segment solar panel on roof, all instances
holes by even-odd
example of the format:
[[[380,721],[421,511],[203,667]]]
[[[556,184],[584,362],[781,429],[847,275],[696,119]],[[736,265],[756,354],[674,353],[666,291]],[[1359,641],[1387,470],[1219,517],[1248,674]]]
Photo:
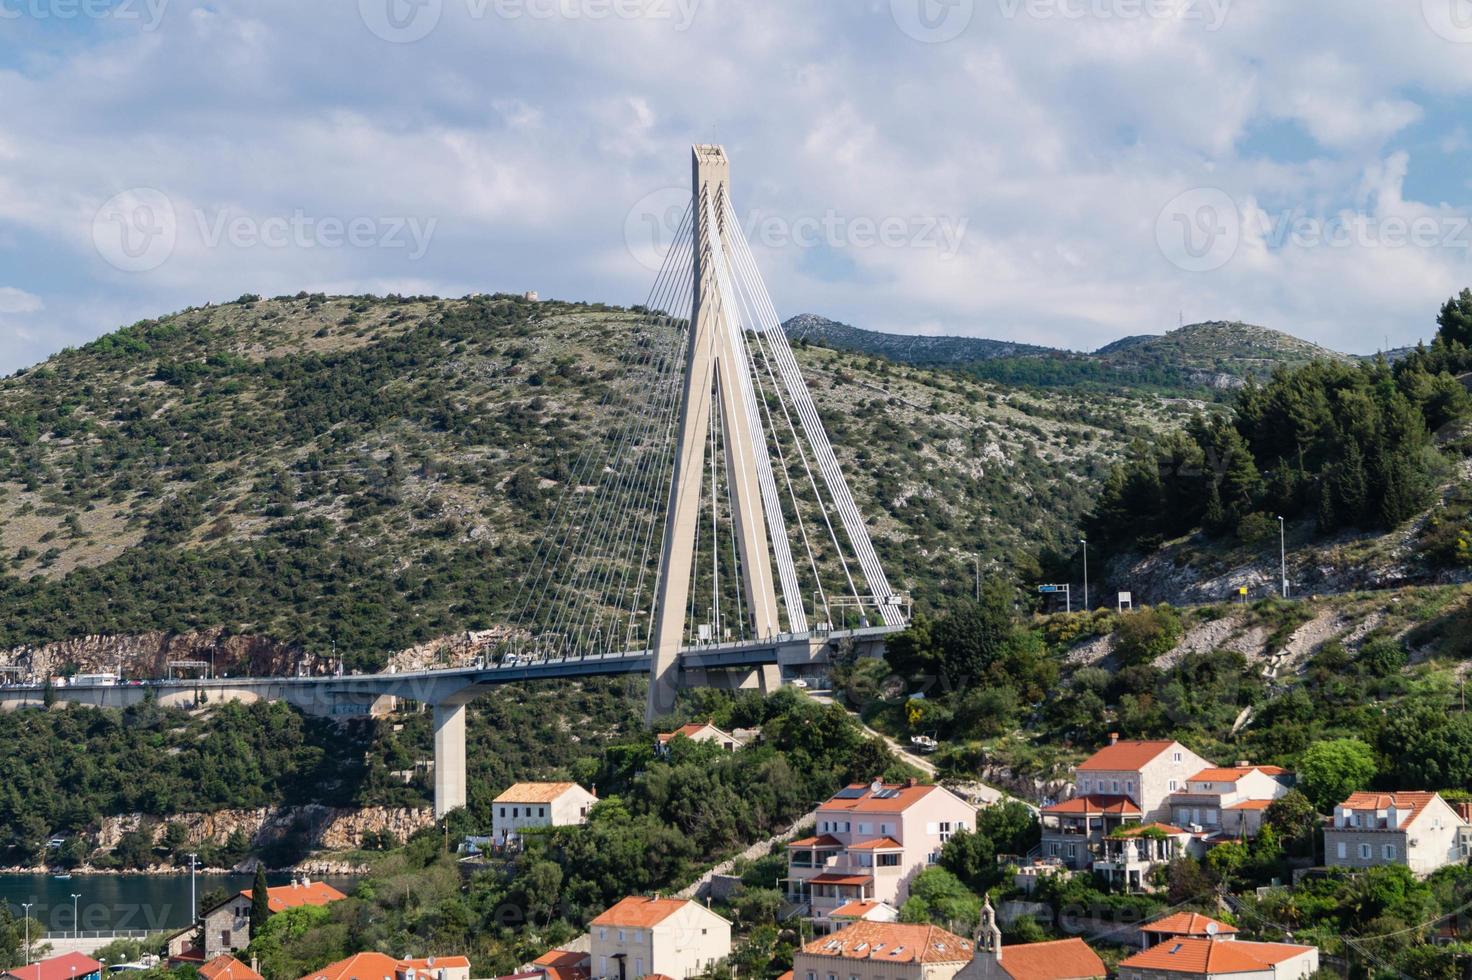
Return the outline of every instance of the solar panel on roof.
[[[835,794],[835,799],[857,799],[862,797],[867,790],[862,787],[846,787]]]
[[[890,799],[899,796],[899,790],[888,788],[877,791],[873,794],[874,798],[879,799]]]

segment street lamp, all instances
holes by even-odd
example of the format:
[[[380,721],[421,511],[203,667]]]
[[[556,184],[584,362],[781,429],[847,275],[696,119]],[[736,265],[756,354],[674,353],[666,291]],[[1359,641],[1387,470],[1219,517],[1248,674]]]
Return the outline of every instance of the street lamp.
[[[1280,527],[1280,566],[1282,593],[1283,598],[1288,598],[1288,593],[1289,585],[1286,570],[1285,522],[1282,515],[1277,517]]]
[[[34,905],[34,901],[29,903],[20,903],[24,914],[25,936],[25,965],[29,966],[30,954],[29,925],[30,919],[30,908]]]
[[[1090,608],[1089,601],[1088,567],[1087,558],[1087,542],[1086,538],[1080,538],[1078,542],[1082,545],[1083,557],[1084,595],[1083,611],[1087,612]]]
[[[78,905],[80,894],[73,893],[71,895],[74,905],[74,939],[79,936],[79,916]]]

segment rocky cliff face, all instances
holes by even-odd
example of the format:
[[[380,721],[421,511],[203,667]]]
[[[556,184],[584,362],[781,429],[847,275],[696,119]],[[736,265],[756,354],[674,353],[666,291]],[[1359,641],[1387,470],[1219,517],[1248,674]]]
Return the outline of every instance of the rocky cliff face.
[[[215,674],[262,676],[296,674],[300,669],[312,673],[326,672],[330,667],[293,645],[255,636],[226,634],[221,628],[183,633],[156,631],[134,635],[90,635],[42,645],[16,647],[0,653],[0,664],[21,667],[29,679],[37,680],[72,671],[84,673],[114,673],[120,670],[127,678],[154,678],[166,676],[169,662],[191,660],[211,662]]]
[[[299,807],[281,807],[178,814],[166,820],[135,813],[103,818],[97,834],[97,846],[102,850],[116,847],[123,834],[141,828],[152,830],[156,842],[162,837],[167,822],[184,827],[188,844],[225,843],[237,830],[248,837],[254,850],[268,845],[298,831],[302,832],[313,849],[338,850],[354,849],[362,846],[365,834],[389,832],[401,841],[417,831],[433,824],[433,810],[428,808],[390,808],[386,807],[336,808],[312,804]]]

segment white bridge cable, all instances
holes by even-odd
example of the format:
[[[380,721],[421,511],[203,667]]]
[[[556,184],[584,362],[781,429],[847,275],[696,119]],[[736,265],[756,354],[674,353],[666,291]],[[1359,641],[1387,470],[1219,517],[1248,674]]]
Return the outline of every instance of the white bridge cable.
[[[557,577],[551,570],[560,567],[562,556],[575,530],[582,526],[570,521],[572,502],[592,472],[599,440],[590,440],[585,447],[581,458],[573,467],[542,537],[543,545],[539,550],[541,559],[532,575],[524,577],[513,607],[518,610],[512,621],[523,630],[533,629],[544,598]],[[680,252],[678,245],[671,249],[651,290],[647,302],[652,304],[662,296],[668,284],[673,281],[670,277],[671,262]],[[687,208],[676,233],[676,242],[688,235],[694,216],[693,209]],[[639,364],[652,363],[657,354],[657,345],[652,342],[639,359]],[[600,410],[612,401],[616,389],[612,385],[598,406]],[[557,541],[556,558],[552,557],[554,550],[547,542]],[[540,595],[536,595],[538,582],[542,587]],[[525,604],[521,599],[526,592]]]
[[[716,209],[725,199],[723,195],[722,202],[707,202],[707,227],[716,229],[711,245],[714,252],[717,286],[726,315],[722,319],[731,346],[740,362],[731,372],[739,384],[739,397],[747,418],[747,428],[752,437],[750,447],[757,470],[759,493],[788,617],[789,630],[795,633],[807,631],[807,623],[801,590],[790,549],[789,538],[773,473],[766,439],[757,437],[765,432],[751,381],[751,359],[745,343],[747,328],[737,290],[733,288],[734,271],[722,240],[725,228],[736,238],[742,234],[731,213],[723,210],[718,221]],[[771,590],[771,582],[761,582],[756,584],[765,594]],[[754,570],[761,570],[761,564],[754,562]]]
[[[904,625],[905,616],[901,608],[892,601],[893,595],[873,547],[868,531],[853,499],[818,415],[810,393],[804,383],[784,331],[758,272],[748,244],[734,217],[735,213],[728,196],[723,190],[720,203],[732,229],[731,239],[739,266],[745,270],[748,284],[764,318],[764,331],[771,343],[784,383],[798,411],[799,419],[811,445],[850,542],[863,571],[869,589],[878,602],[881,617],[886,626]]]
[[[548,601],[569,593],[571,586],[564,579],[563,571],[571,571],[577,581],[576,569],[598,527],[587,513],[584,520],[573,521],[570,505],[553,518],[560,523],[561,539],[554,559],[544,562],[536,577],[542,577],[542,588],[535,605],[523,621],[534,631],[542,622],[543,611]],[[648,309],[659,310],[683,285],[675,259],[688,250],[678,248],[679,238],[686,237],[693,220],[693,212],[688,212],[677,237],[677,247],[672,248],[650,295]],[[650,336],[647,349],[632,366],[637,370],[652,365],[656,384],[675,370],[678,358],[679,337],[676,344],[662,343],[658,332]],[[641,401],[637,411],[606,439],[593,441],[590,448],[614,446],[613,455],[616,459],[628,444],[649,408],[649,401]],[[574,499],[578,496],[580,487],[589,482],[596,463],[604,463],[601,469],[606,471],[608,456],[594,453],[581,476],[575,475],[567,490]],[[598,479],[594,502],[585,509],[595,514],[601,513],[610,481],[605,474]],[[570,546],[575,556],[570,564],[564,565],[564,559]],[[557,617],[558,625],[566,619],[566,615]]]
[[[573,652],[587,652],[585,641],[595,637],[588,632],[590,619],[603,598],[607,577],[614,569],[610,544],[621,538],[626,527],[625,516],[632,505],[632,485],[642,480],[644,474],[637,465],[641,447],[647,448],[649,433],[657,427],[657,417],[662,414],[662,399],[657,395],[669,387],[667,380],[675,374],[679,342],[667,346],[653,381],[653,397],[643,399],[630,419],[619,445],[603,468],[604,475],[587,524],[593,529],[573,564],[573,582],[564,584],[570,595],[569,601],[563,604],[553,628],[554,633],[565,632]]]
[[[605,531],[593,555],[595,561],[601,561],[601,569],[579,594],[583,600],[581,611],[573,617],[569,632],[580,643],[585,636],[592,642],[603,636],[605,642],[592,644],[607,653],[617,637],[619,618],[639,536],[640,525],[654,520],[658,506],[658,480],[668,445],[667,435],[672,415],[678,409],[678,371],[688,332],[678,332],[669,358],[644,403],[643,423],[633,448],[616,462],[621,469],[619,484],[629,490],[620,496],[623,508],[611,519],[601,522]],[[681,286],[675,290],[674,308],[687,301],[691,290]],[[679,320],[666,318],[672,327]]]

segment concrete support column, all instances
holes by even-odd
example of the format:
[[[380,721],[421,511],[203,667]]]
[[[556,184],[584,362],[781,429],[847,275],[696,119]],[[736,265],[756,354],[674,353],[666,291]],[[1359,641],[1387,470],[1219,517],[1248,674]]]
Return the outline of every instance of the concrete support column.
[[[436,819],[441,819],[454,809],[463,808],[467,802],[466,777],[466,704],[436,704],[433,708],[433,719],[435,754],[434,780],[435,784],[434,802]]]

